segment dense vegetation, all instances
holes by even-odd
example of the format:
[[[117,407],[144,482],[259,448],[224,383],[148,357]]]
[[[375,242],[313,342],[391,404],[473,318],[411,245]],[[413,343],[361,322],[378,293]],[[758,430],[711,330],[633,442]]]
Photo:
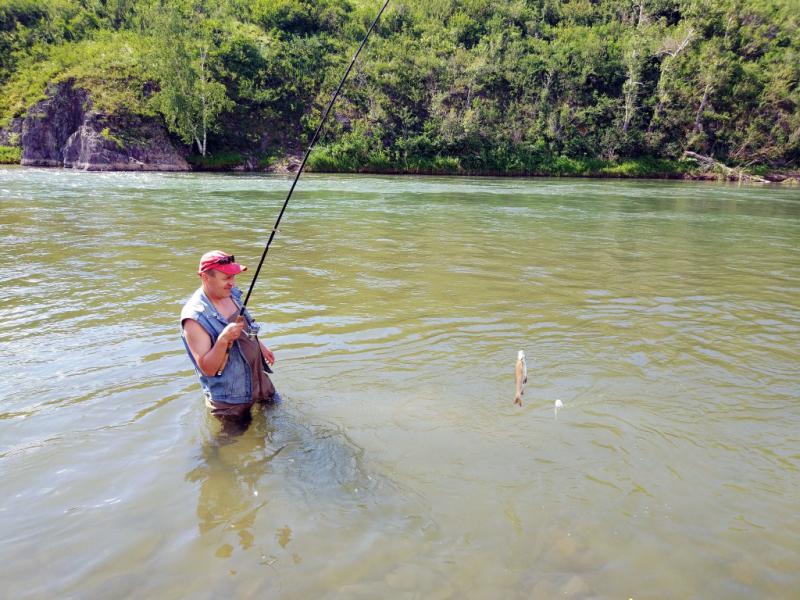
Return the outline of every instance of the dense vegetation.
[[[796,168],[800,159],[800,0],[393,0],[354,71],[310,167],[319,170],[342,170],[652,175],[684,169],[678,160],[687,149],[727,162],[757,168]],[[71,80],[89,90],[96,110],[157,116],[198,155],[197,165],[231,166],[248,158],[261,166],[303,148],[338,80],[381,3],[373,0],[0,0],[0,127],[44,97],[48,83]]]

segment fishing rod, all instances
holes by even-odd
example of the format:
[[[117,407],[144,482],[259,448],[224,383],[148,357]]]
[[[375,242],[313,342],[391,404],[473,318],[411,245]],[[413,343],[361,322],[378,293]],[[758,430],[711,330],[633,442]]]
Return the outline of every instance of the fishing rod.
[[[235,321],[239,321],[242,317],[272,242],[278,230],[279,225],[297,183],[302,173],[311,152],[317,141],[330,112],[345,82],[361,51],[364,47],[371,33],[391,0],[386,0],[373,21],[359,47],[355,53],[340,82],[325,110],[321,120],[311,140],[285,200],[265,246],[246,295],[236,317]],[[227,348],[226,356],[218,372],[220,375],[226,364],[232,343]],[[264,360],[263,363],[265,368],[269,373],[271,370]],[[254,332],[253,337],[256,337]]]
[[[304,157],[285,200],[266,244],[241,308],[239,312],[240,317],[247,304],[271,244],[278,230],[279,225],[294,190],[311,152],[317,141],[330,112],[357,58],[382,14],[388,5],[390,0],[386,0],[368,30],[358,49],[355,53],[328,105],[305,153]]]

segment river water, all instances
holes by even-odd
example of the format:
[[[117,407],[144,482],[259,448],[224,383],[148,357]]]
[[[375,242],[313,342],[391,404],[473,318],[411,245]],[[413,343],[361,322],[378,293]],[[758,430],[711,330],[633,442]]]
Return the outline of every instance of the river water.
[[[222,175],[93,173],[4,167],[0,172],[0,354],[4,374],[0,383],[0,580],[7,598],[792,598],[800,585],[800,190],[702,183],[303,175],[249,303],[276,358],[274,379],[283,402],[260,411],[242,435],[228,435],[205,413],[198,383],[179,340],[178,313],[199,282],[194,270],[203,251],[220,247],[254,268],[290,183],[287,178]],[[519,349],[527,353],[529,379],[522,408],[514,405],[514,363]]]

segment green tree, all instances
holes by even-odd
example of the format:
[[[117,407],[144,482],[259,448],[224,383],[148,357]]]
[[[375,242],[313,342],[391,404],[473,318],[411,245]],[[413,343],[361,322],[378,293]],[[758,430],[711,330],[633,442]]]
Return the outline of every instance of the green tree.
[[[164,118],[170,130],[188,144],[196,144],[199,154],[206,156],[208,149],[208,134],[220,128],[220,115],[234,106],[227,94],[227,88],[218,76],[218,61],[216,57],[220,27],[219,4],[212,15],[211,3],[204,0],[186,0],[180,3],[172,2],[169,8],[157,3],[150,7],[149,18],[152,34],[152,49],[151,56],[155,73],[159,84],[159,90],[153,101]]]
[[[795,166],[800,158],[800,44],[799,0],[393,0],[346,84],[321,141],[325,168],[417,170],[444,165],[461,171],[544,172],[575,173],[589,161],[640,157],[677,158],[688,148],[743,165]],[[254,160],[298,151],[316,124],[348,61],[375,15],[375,4],[361,0],[0,0],[0,122],[7,126],[47,95],[48,84],[66,82],[89,91],[95,109],[110,114],[126,111],[141,115],[157,110],[172,131],[203,154],[212,150]]]

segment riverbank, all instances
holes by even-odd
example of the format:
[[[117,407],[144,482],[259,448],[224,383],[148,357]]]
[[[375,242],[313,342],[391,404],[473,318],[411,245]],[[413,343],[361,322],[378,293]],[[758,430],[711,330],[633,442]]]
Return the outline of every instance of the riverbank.
[[[699,12],[693,0],[632,6],[629,2],[529,4],[509,0],[466,7],[461,3],[390,4],[334,103],[308,168],[314,172],[346,173],[692,179],[794,181],[800,166],[797,56],[800,52],[797,13],[789,0],[724,2]],[[310,137],[377,8],[363,3],[242,0],[208,10],[168,1],[158,10],[143,0],[122,3],[113,11],[102,3],[14,1],[0,13],[0,147],[0,162],[30,166],[60,166],[82,170],[291,172]],[[717,166],[682,161],[686,150],[723,162]]]
[[[728,166],[715,161],[705,162],[685,158],[680,160],[661,159],[647,156],[614,160],[606,160],[594,158],[575,158],[564,156],[549,156],[518,168],[492,169],[464,167],[458,157],[437,157],[433,159],[409,160],[392,164],[381,160],[368,161],[364,164],[341,163],[334,160],[323,150],[320,154],[309,158],[309,170],[317,172],[342,173],[367,173],[400,175],[407,174],[463,176],[522,177],[577,177],[611,179],[658,179],[724,181],[744,181],[762,183],[781,183],[800,184],[800,170],[771,170],[765,167],[749,169]]]
[[[406,158],[393,162],[382,156],[357,159],[338,156],[327,146],[313,151],[305,168],[306,172],[397,175],[513,177],[571,177],[613,179],[654,179],[716,181],[743,181],[800,185],[800,169],[772,170],[762,167],[747,169],[723,166],[701,169],[696,161],[660,159],[651,157],[626,158],[615,161],[559,156],[537,161],[524,167],[502,169],[465,167],[460,157]],[[199,172],[232,172],[295,173],[302,161],[302,156],[294,154],[249,156],[234,150],[201,156],[189,156],[187,160],[188,170]],[[21,148],[0,145],[0,164],[21,164]],[[129,170],[100,165],[85,170]],[[136,170],[160,171],[165,170],[154,167]]]

